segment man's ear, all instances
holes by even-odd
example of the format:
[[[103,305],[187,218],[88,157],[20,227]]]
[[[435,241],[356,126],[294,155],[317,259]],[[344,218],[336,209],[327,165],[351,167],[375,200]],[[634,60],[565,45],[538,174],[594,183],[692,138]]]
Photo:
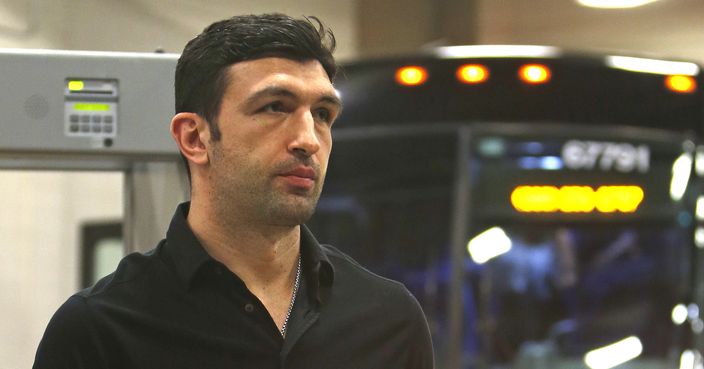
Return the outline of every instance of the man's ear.
[[[210,135],[209,128],[206,120],[197,114],[188,112],[183,112],[175,115],[171,122],[170,128],[171,134],[182,153],[188,161],[196,165],[203,165],[208,164],[209,160],[206,142],[208,142]]]

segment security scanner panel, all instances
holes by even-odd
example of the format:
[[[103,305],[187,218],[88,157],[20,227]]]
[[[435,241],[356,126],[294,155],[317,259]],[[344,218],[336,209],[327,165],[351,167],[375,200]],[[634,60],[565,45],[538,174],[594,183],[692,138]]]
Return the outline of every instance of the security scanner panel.
[[[177,149],[169,134],[169,123],[174,113],[174,73],[178,55],[171,54],[4,49],[0,51],[0,85],[5,87],[0,103],[3,113],[0,119],[0,166],[8,168],[47,167],[78,167],[87,165],[88,169],[95,167],[119,168],[131,161],[157,161],[177,157]]]
[[[117,120],[117,110],[119,93],[117,79],[84,79],[72,78],[66,80],[64,119],[65,135],[79,137],[110,138],[116,136]],[[103,144],[110,141],[104,140]]]
[[[174,205],[188,197],[187,177],[168,128],[174,113],[174,74],[178,58],[177,54],[10,49],[0,49],[0,110],[0,169],[76,171],[118,171],[124,173],[123,241],[127,252],[149,247],[162,238]]]

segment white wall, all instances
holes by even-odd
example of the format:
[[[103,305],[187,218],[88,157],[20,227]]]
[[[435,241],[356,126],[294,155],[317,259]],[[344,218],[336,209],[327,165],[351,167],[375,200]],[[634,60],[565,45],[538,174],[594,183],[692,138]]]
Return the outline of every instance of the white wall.
[[[51,315],[79,286],[79,227],[82,222],[123,217],[123,173],[83,172],[79,173],[8,171],[0,170],[0,191],[4,198],[0,219],[0,315],[0,369],[31,368],[36,347]],[[215,0],[0,0],[0,47],[151,52],[159,46],[169,52],[179,53],[186,42],[212,22],[231,15],[279,11],[295,16],[316,15],[335,31],[339,44],[337,57],[353,57],[356,48],[353,0],[334,1],[316,0],[285,1],[281,0],[237,1]],[[170,204],[168,212],[173,211],[174,204]]]
[[[4,318],[0,322],[0,368],[30,368],[35,349],[48,320],[59,305],[78,288],[79,276],[80,235],[79,228],[83,222],[120,219],[122,215],[122,173],[78,173],[11,171],[0,171],[0,192],[3,196],[3,205],[0,214],[0,312]]]
[[[316,15],[334,30],[340,41],[337,56],[343,58],[353,55],[356,45],[354,29],[354,2],[350,0],[324,1],[320,0],[299,0],[295,1],[267,0],[250,1],[216,0],[203,1],[191,0],[75,0],[81,5],[69,7],[70,18],[79,18],[81,13],[96,14],[110,14],[111,19],[107,22],[99,17],[86,17],[85,21],[71,23],[68,33],[64,40],[69,49],[88,48],[92,50],[122,50],[151,52],[159,46],[169,52],[180,53],[185,43],[212,22],[235,14],[259,13],[279,11],[293,16]]]
[[[315,15],[334,30],[339,42],[337,58],[349,58],[354,56],[357,47],[356,36],[355,0],[299,0],[295,1],[273,0],[210,0],[206,1],[192,0],[0,0],[0,47],[42,48],[84,50],[151,52],[160,47],[169,52],[180,53],[185,43],[212,22],[236,14],[272,12],[283,12],[293,16]]]
[[[8,0],[6,1],[0,1],[0,47],[45,48],[49,48],[56,44],[56,37],[60,33],[56,32],[59,25],[55,24],[57,20],[61,18],[62,9],[60,2],[54,2],[50,0],[32,0],[28,1]],[[40,19],[46,20],[41,24]],[[49,28],[55,32],[48,32]]]

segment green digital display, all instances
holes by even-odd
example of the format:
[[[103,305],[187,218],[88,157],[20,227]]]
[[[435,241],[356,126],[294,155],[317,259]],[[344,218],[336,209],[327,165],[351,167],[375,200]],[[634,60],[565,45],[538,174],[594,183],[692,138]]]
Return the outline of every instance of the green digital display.
[[[108,111],[110,110],[110,106],[109,104],[97,103],[77,103],[73,105],[74,110],[79,111],[88,111],[92,112],[99,111]]]

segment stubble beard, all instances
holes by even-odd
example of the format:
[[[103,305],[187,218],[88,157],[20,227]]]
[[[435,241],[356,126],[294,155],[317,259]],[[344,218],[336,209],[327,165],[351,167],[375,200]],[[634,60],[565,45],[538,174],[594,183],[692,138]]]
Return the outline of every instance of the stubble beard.
[[[262,219],[269,220],[272,225],[289,226],[296,226],[305,223],[311,218],[315,211],[321,192],[322,182],[317,182],[314,188],[308,193],[295,193],[279,191],[273,189],[265,194],[260,200],[262,204],[260,215]]]
[[[237,173],[231,171],[223,173],[225,163],[221,162],[219,169],[220,173],[212,173],[211,180],[214,192],[213,196],[215,212],[219,222],[226,226],[233,226],[240,225],[244,221],[275,226],[292,227],[300,225],[309,220],[313,215],[322,191],[324,175],[316,166],[316,171],[320,174],[313,188],[307,191],[298,191],[294,189],[282,188],[276,183],[276,177],[270,177],[260,171],[258,163],[240,163]],[[293,163],[281,163],[281,167],[289,166]]]

